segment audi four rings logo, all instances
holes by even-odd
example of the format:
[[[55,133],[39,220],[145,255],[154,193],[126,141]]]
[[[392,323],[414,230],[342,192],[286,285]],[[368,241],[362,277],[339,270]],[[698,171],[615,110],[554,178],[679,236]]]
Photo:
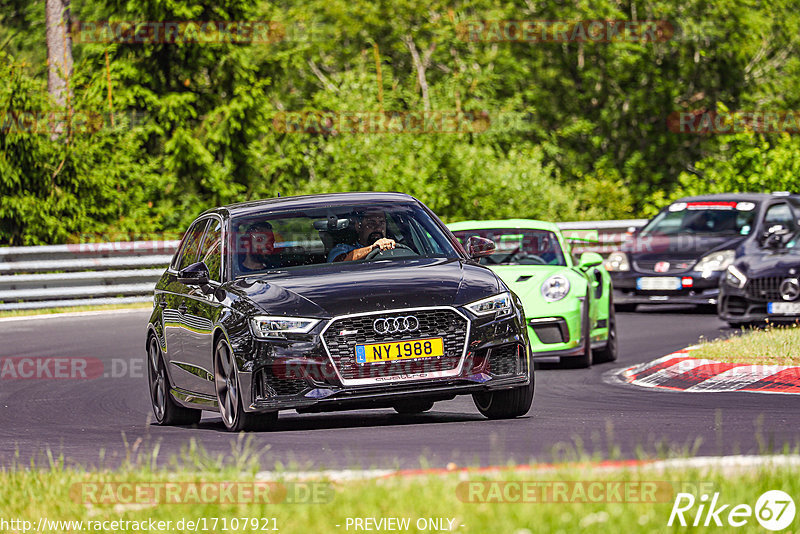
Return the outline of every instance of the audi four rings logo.
[[[779,289],[781,295],[784,300],[788,301],[792,301],[796,299],[800,296],[800,283],[797,278],[786,278],[781,284]]]
[[[374,321],[373,326],[376,333],[381,334],[404,332],[411,332],[416,331],[419,327],[419,320],[414,316],[399,316],[401,317],[385,318],[379,318]]]

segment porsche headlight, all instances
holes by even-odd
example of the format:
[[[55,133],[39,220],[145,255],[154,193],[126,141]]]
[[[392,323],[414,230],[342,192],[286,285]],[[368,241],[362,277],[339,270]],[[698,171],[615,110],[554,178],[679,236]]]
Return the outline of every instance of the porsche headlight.
[[[560,274],[556,274],[544,281],[541,287],[541,293],[544,299],[549,302],[555,302],[565,298],[570,289],[570,284],[568,279],[564,276]]]
[[[629,261],[626,253],[622,252],[612,252],[608,257],[604,264],[607,271],[630,271],[630,266]]]
[[[735,258],[735,252],[732,250],[723,250],[708,254],[699,260],[693,270],[697,272],[703,272],[705,277],[709,273],[717,271],[724,271],[732,263]]]
[[[309,332],[321,321],[317,319],[293,317],[273,316],[258,316],[251,319],[251,323],[254,334],[260,338],[282,338],[286,333],[297,334],[304,334]]]
[[[725,282],[730,285],[740,289],[744,287],[747,281],[746,275],[733,265],[728,265],[725,275]]]
[[[499,316],[510,314],[513,308],[511,296],[508,291],[494,296],[476,301],[466,305],[465,307],[478,316],[485,316],[495,312]]]

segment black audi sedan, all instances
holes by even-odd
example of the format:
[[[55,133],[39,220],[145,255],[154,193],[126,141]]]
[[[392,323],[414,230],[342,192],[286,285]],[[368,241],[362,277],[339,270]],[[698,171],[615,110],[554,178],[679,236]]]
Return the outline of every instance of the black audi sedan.
[[[736,258],[760,250],[769,230],[775,226],[793,231],[797,228],[800,211],[800,195],[784,193],[738,193],[734,194],[718,194],[681,198],[664,208],[643,227],[632,235],[620,250],[609,255],[605,264],[613,281],[615,306],[618,311],[633,311],[638,304],[654,304],[665,303],[702,305],[716,308],[721,277]]]
[[[738,259],[728,266],[720,286],[720,296],[718,306],[718,315],[732,326],[736,327],[765,321],[776,322],[794,322],[800,319],[800,233],[791,234],[784,228],[779,226],[771,228],[762,244],[762,248]]]
[[[390,407],[403,414],[429,411],[435,402],[470,393],[479,412],[490,418],[512,418],[528,413],[535,389],[530,349],[521,302],[494,273],[474,260],[493,251],[494,243],[476,236],[464,248],[428,208],[411,196],[397,193],[341,193],[254,201],[212,209],[199,216],[185,234],[170,265],[155,287],[154,309],[147,328],[148,377],[155,420],[163,426],[198,423],[202,410],[217,411],[230,431],[270,428],[281,409],[309,412]]]

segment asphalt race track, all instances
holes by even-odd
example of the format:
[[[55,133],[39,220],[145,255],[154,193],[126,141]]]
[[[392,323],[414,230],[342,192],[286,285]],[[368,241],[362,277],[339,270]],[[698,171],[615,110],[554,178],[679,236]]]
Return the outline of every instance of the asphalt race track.
[[[315,468],[443,466],[452,461],[461,466],[570,459],[576,449],[612,458],[617,447],[622,457],[632,458],[642,451],[651,456],[666,452],[705,455],[755,453],[800,447],[800,396],[741,393],[690,394],[648,390],[603,382],[604,373],[659,357],[697,341],[700,336],[715,338],[729,331],[714,315],[696,313],[691,309],[661,309],[618,315],[621,352],[619,361],[582,370],[538,369],[534,405],[528,417],[507,421],[487,421],[477,412],[469,396],[436,404],[430,413],[404,417],[391,410],[379,410],[302,415],[283,411],[276,430],[252,435],[252,448],[263,449],[262,464],[267,469],[277,460]],[[217,413],[206,413],[198,428],[163,428],[152,424],[144,364],[145,327],[150,311],[132,311],[86,317],[53,317],[0,322],[0,360],[17,357],[86,358],[103,360],[96,379],[47,378],[31,379],[9,377],[7,371],[0,380],[0,465],[46,463],[48,450],[55,457],[63,455],[67,465],[111,466],[160,444],[159,462],[165,464],[193,439],[212,455],[232,453],[239,438],[225,431]]]

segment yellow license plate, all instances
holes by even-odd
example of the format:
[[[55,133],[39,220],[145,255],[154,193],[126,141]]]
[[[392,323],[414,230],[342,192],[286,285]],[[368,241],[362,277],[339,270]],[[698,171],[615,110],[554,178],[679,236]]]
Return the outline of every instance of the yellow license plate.
[[[407,359],[438,357],[444,355],[442,338],[428,338],[422,339],[360,345],[356,345],[355,350],[356,360],[358,364]]]

